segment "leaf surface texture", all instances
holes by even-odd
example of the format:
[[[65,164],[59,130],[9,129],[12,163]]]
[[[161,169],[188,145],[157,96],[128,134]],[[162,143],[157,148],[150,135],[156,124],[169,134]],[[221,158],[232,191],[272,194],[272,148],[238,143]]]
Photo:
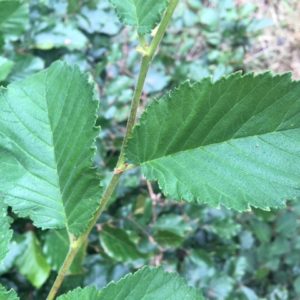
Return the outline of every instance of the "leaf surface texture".
[[[99,177],[93,167],[92,160],[94,153],[93,145],[99,130],[94,127],[96,120],[97,102],[93,97],[93,89],[86,78],[77,67],[71,67],[61,62],[57,62],[47,69],[22,81],[12,84],[6,89],[0,90],[0,178],[4,178],[0,189],[5,201],[17,213],[21,216],[31,218],[36,226],[44,228],[67,228],[69,232],[78,235],[84,231],[96,210],[101,192],[99,185]]]
[[[274,76],[268,72],[257,76],[251,74],[243,75],[236,73],[215,83],[208,79],[193,84],[186,82],[162,99],[151,104],[141,118],[140,123],[135,129],[127,148],[127,156],[130,162],[140,165],[145,176],[150,180],[157,180],[164,193],[169,197],[216,206],[221,204],[227,207],[242,211],[252,206],[264,209],[283,206],[285,200],[295,198],[300,195],[300,83],[292,81],[289,74]]]
[[[184,280],[174,273],[169,273],[165,272],[160,268],[155,269],[146,267],[133,274],[129,274],[117,282],[108,284],[104,289],[98,291],[93,287],[88,287],[83,289],[79,288],[59,297],[58,300],[87,300],[91,299],[96,300],[155,300],[161,299],[168,300],[203,300],[200,292],[195,289],[188,286]]]
[[[115,8],[118,15],[120,19],[124,24],[131,25],[137,28],[138,33],[143,34],[150,32],[160,20],[160,17],[167,4],[167,0],[159,0],[161,1],[153,0],[109,0]]]

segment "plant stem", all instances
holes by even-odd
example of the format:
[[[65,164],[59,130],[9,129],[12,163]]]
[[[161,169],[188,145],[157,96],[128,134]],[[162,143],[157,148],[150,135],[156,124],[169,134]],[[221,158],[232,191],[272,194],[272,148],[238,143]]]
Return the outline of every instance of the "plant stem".
[[[130,115],[127,122],[125,137],[124,137],[118,162],[117,164],[117,168],[122,166],[125,161],[125,149],[128,139],[130,136],[136,120],[136,117],[141,98],[146,77],[151,63],[157,49],[163,37],[170,22],[179,0],[170,0],[168,6],[159,26],[155,35],[149,47],[142,45],[141,46],[143,50],[143,54],[140,71],[136,87],[131,105]]]
[[[141,46],[143,50],[143,55],[139,74],[131,105],[130,113],[127,124],[125,136],[122,145],[119,158],[113,175],[100,201],[100,205],[96,212],[85,233],[76,239],[75,237],[71,236],[70,239],[70,246],[69,251],[59,271],[56,279],[48,295],[47,300],[53,300],[62,284],[65,277],[76,255],[80,248],[87,239],[94,226],[106,207],[119,182],[122,173],[132,168],[132,164],[127,167],[125,163],[125,148],[129,137],[132,132],[136,119],[138,109],[143,90],[146,77],[148,73],[151,62],[162,39],[166,31],[179,0],[170,0],[168,6],[154,37],[149,47],[143,43]]]
[[[71,243],[70,241],[70,246],[69,251],[65,259],[63,264],[60,269],[53,285],[46,300],[53,300],[59,289],[76,255],[83,243],[87,240],[88,236],[93,228],[95,224],[105,208],[118,184],[121,173],[117,174],[114,174],[111,179],[100,201],[100,205],[93,218],[93,219],[85,233],[77,239],[73,237],[70,237]]]
[[[54,282],[47,298],[48,299],[54,299],[71,265],[80,247],[77,247],[77,243],[72,244],[72,241],[69,250],[65,259]]]

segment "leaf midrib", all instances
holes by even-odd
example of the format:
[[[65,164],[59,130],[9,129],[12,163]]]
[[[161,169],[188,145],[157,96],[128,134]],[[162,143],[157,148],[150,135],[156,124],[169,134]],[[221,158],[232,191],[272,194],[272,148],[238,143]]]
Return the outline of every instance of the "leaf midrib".
[[[201,145],[197,147],[181,150],[177,152],[170,153],[163,156],[156,157],[152,159],[137,163],[138,166],[143,166],[161,159],[173,156],[175,156],[182,153],[188,152],[193,150],[198,149],[214,146],[224,144],[232,142],[230,141],[235,141],[249,139],[257,137],[261,137],[266,136],[279,134],[277,133],[282,132],[288,132],[296,130],[300,130],[300,128],[291,128],[293,129],[277,130],[279,131],[270,132],[258,135],[253,135],[237,138],[230,139],[223,141],[209,144],[203,145]]]
[[[44,79],[45,80],[44,85],[45,89],[45,93],[44,95],[47,108],[47,112],[46,113],[50,130],[51,140],[52,143],[54,160],[57,185],[61,199],[57,199],[59,203],[61,200],[61,205],[63,212],[64,220],[64,224],[66,228],[67,231],[69,232],[67,215],[66,210],[64,203],[62,191],[63,191],[58,166],[58,162],[56,149],[55,145],[54,130],[49,113],[48,86],[48,73],[50,72],[45,72]],[[69,90],[74,77],[74,67],[72,70],[72,80],[69,80],[68,85],[66,96],[64,101],[65,103],[66,99]]]

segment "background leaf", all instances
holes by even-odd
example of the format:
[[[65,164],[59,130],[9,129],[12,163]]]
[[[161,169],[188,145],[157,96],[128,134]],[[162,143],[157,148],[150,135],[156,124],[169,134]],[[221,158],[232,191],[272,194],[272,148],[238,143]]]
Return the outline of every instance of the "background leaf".
[[[6,79],[7,77],[10,73],[14,65],[14,62],[5,58],[5,57],[0,56],[0,82]]]
[[[19,300],[19,298],[14,290],[12,290],[12,289],[8,291],[1,285],[0,286],[0,300]]]
[[[5,22],[20,6],[21,5],[21,1],[15,0],[17,1],[11,0],[4,0],[6,1],[1,0],[0,3],[0,24]]]
[[[148,1],[140,0],[109,0],[115,8],[119,17],[121,21],[128,25],[135,26],[140,34],[144,34],[150,32],[155,26],[159,21],[161,15],[163,11],[167,4],[167,0],[159,0],[161,1],[153,0],[146,0]]]
[[[186,237],[187,239],[188,234],[192,229],[190,225],[185,221],[183,217],[178,215],[172,214],[165,214],[160,217],[153,226],[155,240],[160,244],[166,246],[170,245],[171,246],[180,246]]]
[[[1,263],[1,262],[5,257],[8,251],[9,243],[12,237],[13,232],[10,229],[10,224],[11,220],[10,219],[7,215],[7,207],[0,198],[0,265]]]
[[[136,260],[144,257],[144,255],[137,249],[136,245],[132,242],[127,234],[124,230],[107,225],[105,225],[102,229],[100,234],[100,238],[101,244],[105,251],[105,253],[117,261],[124,261],[122,262]]]
[[[150,300],[164,299],[181,300],[183,299],[188,300],[199,300],[203,299],[199,292],[195,289],[188,287],[184,280],[174,273],[166,273],[161,268],[155,269],[145,267],[133,274],[129,274],[116,283],[113,282],[103,289],[99,291],[92,287],[90,287],[83,289],[79,288],[59,297],[58,300],[90,299],[121,300],[125,299],[132,300],[137,300],[141,299]]]
[[[67,227],[69,231],[76,235],[80,234],[87,226],[98,204],[101,192],[99,185],[99,178],[92,166],[93,151],[92,147],[98,131],[94,126],[96,117],[97,103],[93,97],[93,88],[77,68],[58,62],[46,70],[17,83],[12,84],[0,94],[0,150],[3,154],[0,158],[0,165],[9,160],[5,167],[0,169],[0,178],[6,178],[5,185],[0,187],[0,192],[4,193],[4,200],[21,216],[29,216],[34,221],[35,225],[44,228],[60,228]],[[11,173],[15,175],[11,178],[6,176]]]
[[[24,1],[20,1],[10,0],[9,1],[5,0],[6,1],[0,1],[0,33],[9,35],[10,38],[16,39],[19,35],[23,33],[29,24],[29,4]]]
[[[130,162],[141,165],[144,175],[150,180],[158,180],[160,186],[166,195],[176,199],[184,199],[190,202],[206,203],[215,206],[221,204],[229,208],[244,210],[251,206],[265,208],[283,206],[286,199],[293,199],[300,195],[300,171],[297,166],[300,162],[299,144],[300,140],[300,83],[291,81],[290,75],[273,76],[267,73],[256,76],[250,74],[243,76],[237,73],[212,84],[208,78],[196,84],[185,83],[169,95],[149,106],[141,118],[140,125],[136,127],[127,149],[127,155]]]
[[[46,260],[45,256],[43,255],[40,243],[32,232],[28,232],[25,236],[25,240],[21,243],[24,243],[24,252],[17,258],[16,264],[21,274],[23,274],[31,283],[31,284],[37,288],[41,287],[47,279],[50,273],[50,267]]]

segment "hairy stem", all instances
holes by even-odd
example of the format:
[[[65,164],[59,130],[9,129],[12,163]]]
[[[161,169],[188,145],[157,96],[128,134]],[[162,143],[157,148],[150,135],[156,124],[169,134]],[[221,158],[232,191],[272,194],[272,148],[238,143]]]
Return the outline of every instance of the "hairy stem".
[[[119,158],[113,175],[100,201],[100,205],[96,212],[85,233],[78,238],[70,237],[70,246],[69,251],[59,271],[56,279],[48,295],[47,300],[53,300],[62,284],[67,273],[74,259],[80,248],[87,239],[91,231],[99,218],[105,209],[111,197],[117,186],[122,173],[132,168],[132,165],[125,165],[125,147],[129,137],[135,124],[137,113],[145,82],[146,77],[148,73],[151,62],[162,39],[166,31],[179,0],[170,0],[168,6],[154,37],[153,38],[150,46],[145,45],[144,40],[141,46],[143,55],[139,74],[131,105],[131,109],[126,128],[126,132],[123,141]]]

